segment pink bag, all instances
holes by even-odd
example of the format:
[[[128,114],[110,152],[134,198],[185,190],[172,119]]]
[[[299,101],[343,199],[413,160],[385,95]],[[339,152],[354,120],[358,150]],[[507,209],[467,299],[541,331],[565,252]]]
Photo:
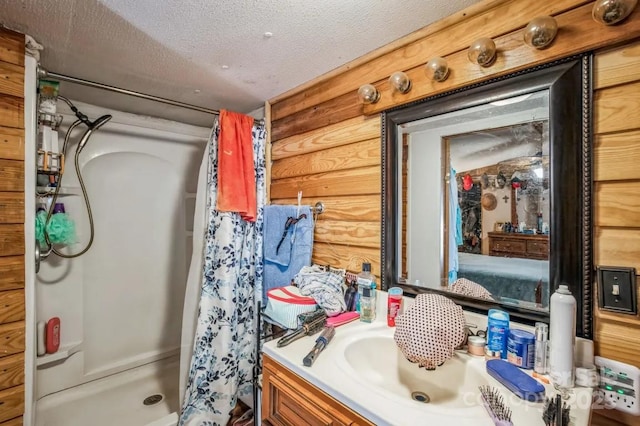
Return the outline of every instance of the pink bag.
[[[294,286],[285,286],[271,289],[267,291],[267,305],[265,309],[264,314],[282,326],[289,329],[295,329],[299,327],[298,319],[298,315],[303,313],[315,311],[318,306],[313,298],[301,295],[298,288]]]

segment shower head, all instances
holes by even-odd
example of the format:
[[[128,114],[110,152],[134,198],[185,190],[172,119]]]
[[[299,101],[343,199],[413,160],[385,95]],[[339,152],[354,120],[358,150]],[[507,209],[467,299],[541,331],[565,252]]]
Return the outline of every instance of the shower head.
[[[81,152],[82,150],[88,142],[90,137],[94,130],[98,129],[109,121],[113,117],[110,115],[104,115],[91,122],[88,124],[88,128],[83,135],[80,141],[76,150],[77,153]]]
[[[91,130],[96,130],[98,129],[112,119],[112,115],[103,115],[92,122],[90,126]]]

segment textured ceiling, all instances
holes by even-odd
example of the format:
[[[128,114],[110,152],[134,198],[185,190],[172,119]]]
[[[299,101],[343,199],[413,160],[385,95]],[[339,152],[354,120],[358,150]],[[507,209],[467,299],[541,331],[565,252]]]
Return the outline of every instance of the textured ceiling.
[[[31,35],[46,48],[40,61],[46,69],[57,72],[216,109],[223,108],[246,112],[260,108],[264,101],[463,8],[478,0],[223,0],[0,0],[0,24]],[[210,125],[211,116],[67,84],[62,87],[65,95],[74,99],[131,112],[164,117],[201,125]]]

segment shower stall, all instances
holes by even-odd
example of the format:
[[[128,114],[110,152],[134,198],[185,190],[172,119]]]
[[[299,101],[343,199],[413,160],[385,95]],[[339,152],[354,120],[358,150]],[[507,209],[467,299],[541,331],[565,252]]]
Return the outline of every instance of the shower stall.
[[[28,341],[35,342],[35,324],[56,317],[60,318],[60,345],[57,352],[36,356],[33,344],[27,346],[27,384],[31,375],[31,402],[27,396],[25,423],[46,426],[106,425],[133,426],[147,425],[166,426],[176,424],[182,395],[178,394],[179,385],[181,328],[185,290],[192,247],[194,214],[199,171],[210,129],[107,109],[70,100],[91,122],[101,117],[87,137],[87,125],[79,124],[70,134],[64,179],[58,189],[38,185],[34,161],[27,163],[26,191],[33,190],[32,200],[26,203],[28,221],[35,221],[35,206],[52,202],[57,190],[57,199],[76,226],[76,243],[58,247],[62,255],[73,255],[87,246],[92,234],[88,212],[93,216],[94,237],[91,247],[81,256],[69,259],[52,253],[42,259],[37,275],[27,269],[27,283],[33,276],[31,288],[27,289]],[[59,100],[58,111],[64,117],[58,133],[63,137],[76,118],[66,103]],[[81,182],[72,162],[79,142],[84,144],[76,162],[90,202],[90,211],[86,207]],[[27,148],[27,156],[35,155],[35,148]],[[35,245],[26,250],[27,256],[35,251]],[[46,246],[42,248],[43,257],[48,251]],[[29,405],[35,408],[31,416]]]

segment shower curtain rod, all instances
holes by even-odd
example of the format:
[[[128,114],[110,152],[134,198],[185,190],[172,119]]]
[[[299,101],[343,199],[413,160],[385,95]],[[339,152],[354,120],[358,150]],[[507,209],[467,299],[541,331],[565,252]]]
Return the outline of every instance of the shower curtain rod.
[[[38,65],[38,79],[51,78],[56,80],[68,82],[96,88],[140,98],[157,102],[214,115],[219,115],[221,111],[206,108],[169,99],[130,90],[92,81],[78,78],[54,72],[48,71]],[[255,124],[264,125],[264,120],[260,119],[255,119]]]

